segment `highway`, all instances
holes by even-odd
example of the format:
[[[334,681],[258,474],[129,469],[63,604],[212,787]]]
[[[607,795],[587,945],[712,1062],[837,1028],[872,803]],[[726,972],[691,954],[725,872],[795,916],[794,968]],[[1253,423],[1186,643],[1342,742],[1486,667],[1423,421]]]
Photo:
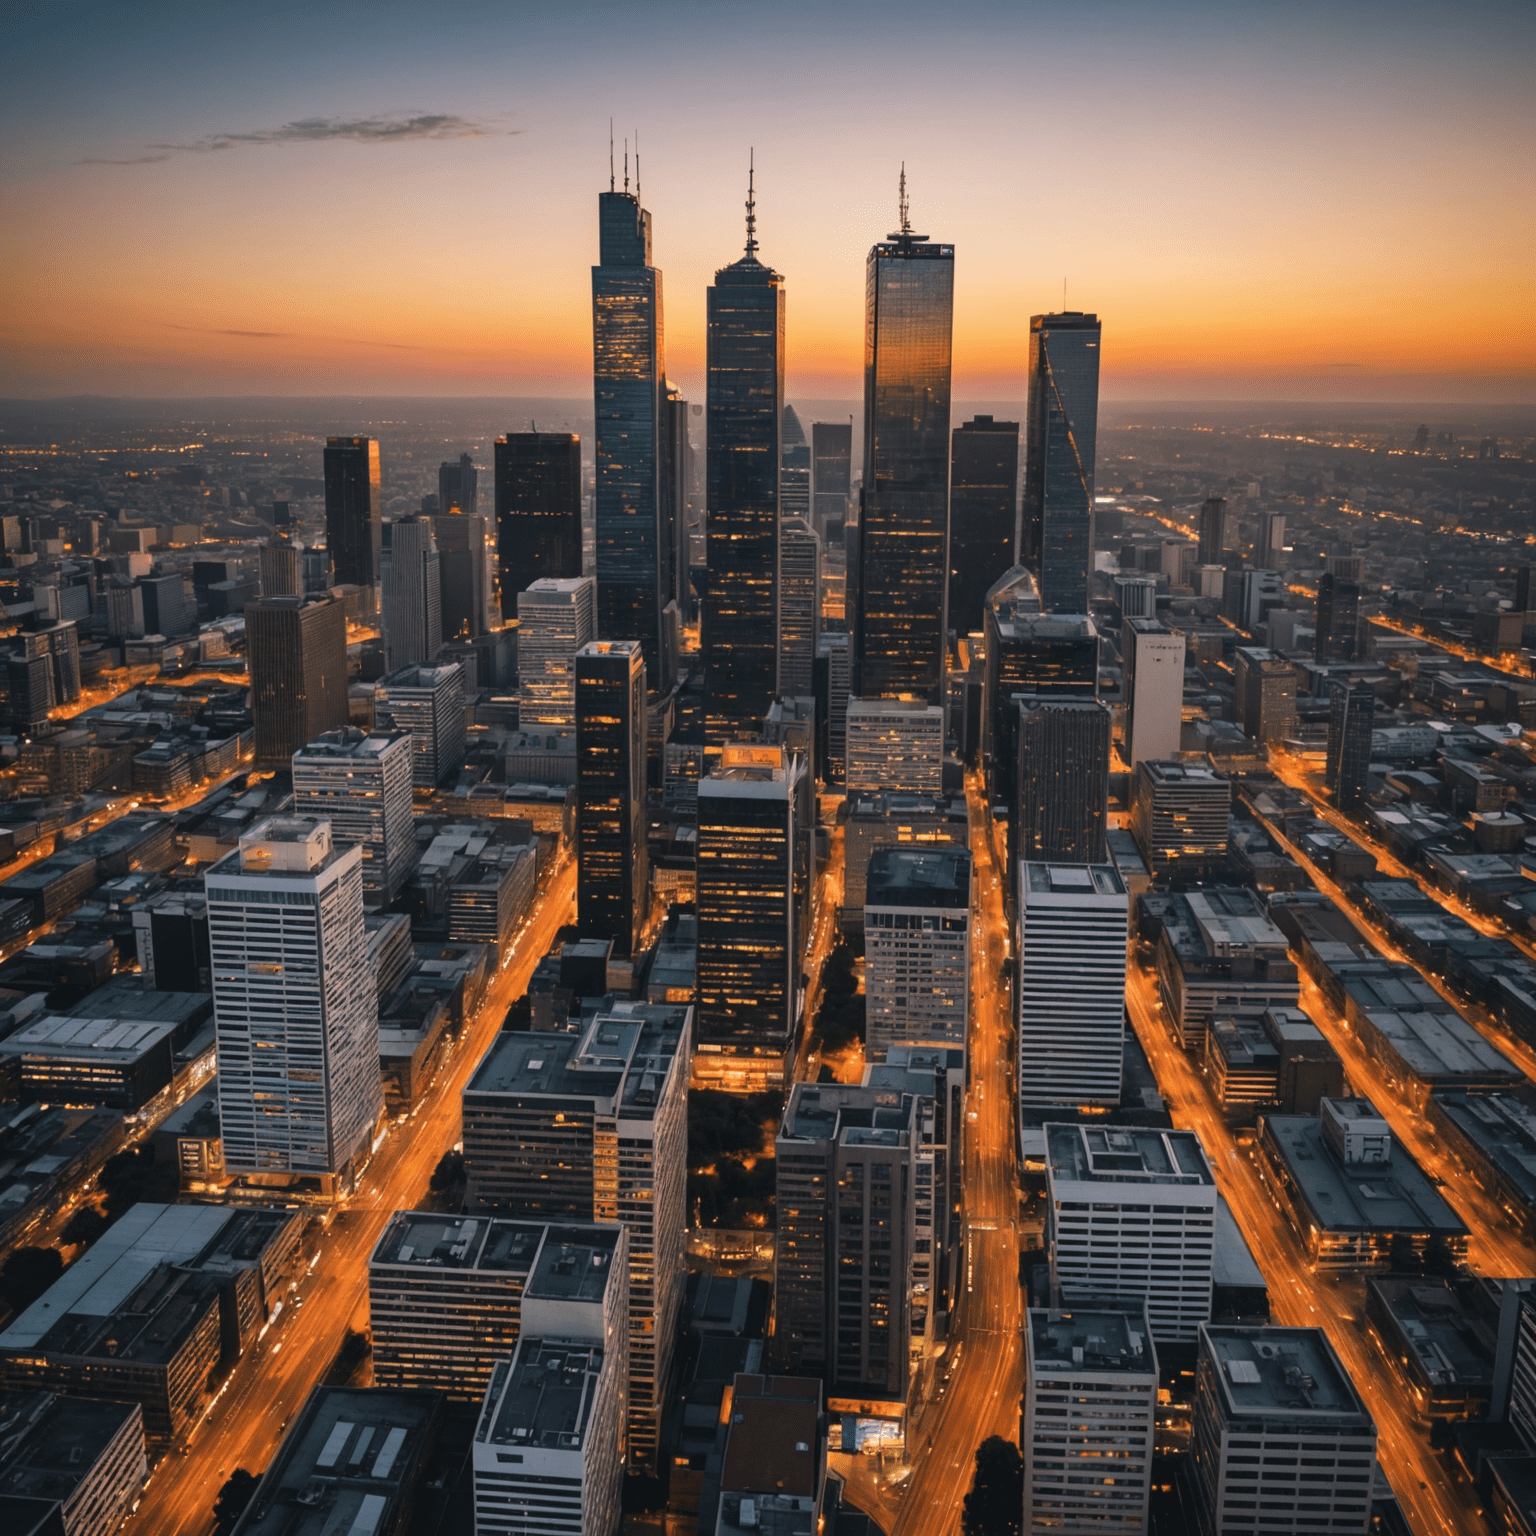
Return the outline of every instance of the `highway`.
[[[201,1423],[155,1468],[127,1530],[135,1536],[201,1536],[212,1528],[212,1506],[224,1481],[237,1466],[260,1474],[267,1466],[292,1418],[330,1367],[346,1329],[367,1324],[367,1260],[392,1212],[417,1204],[440,1157],[460,1140],[461,1090],[494,1037],[511,1002],[525,991],[534,965],[549,949],[560,926],[573,918],[575,863],[565,856],[547,878],[542,898],[517,938],[473,1021],[467,1021],[424,1101],[402,1122],[390,1122],[356,1191],[316,1237],[306,1237],[308,1264],[277,1325],[269,1328],[228,1377]]]
[[[1363,1288],[1358,1282],[1314,1275],[1289,1225],[1270,1198],[1253,1163],[1238,1144],[1190,1059],[1173,1042],[1169,1028],[1159,1017],[1161,1007],[1155,977],[1133,959],[1126,982],[1130,1022],[1148,1056],[1175,1125],[1198,1133],[1223,1194],[1267,1282],[1272,1320],[1279,1325],[1323,1327],[1377,1425],[1379,1459],[1416,1536],[1479,1536],[1489,1530],[1471,1488],[1450,1476],[1445,1459],[1429,1446],[1427,1429],[1414,1418],[1407,1392],[1365,1330]]]

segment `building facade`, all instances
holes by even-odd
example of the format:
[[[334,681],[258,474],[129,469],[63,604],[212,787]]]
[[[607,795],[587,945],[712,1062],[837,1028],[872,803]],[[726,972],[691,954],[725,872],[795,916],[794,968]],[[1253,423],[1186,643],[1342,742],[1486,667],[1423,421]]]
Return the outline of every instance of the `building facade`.
[[[1335,682],[1330,687],[1330,709],[1325,767],[1325,782],[1337,810],[1356,811],[1365,804],[1371,758],[1376,698],[1370,683],[1363,682]]]
[[[1023,860],[1068,864],[1098,865],[1105,861],[1112,725],[1109,708],[1093,697],[1015,695],[1017,770],[1008,828],[1011,869]]]
[[[1174,758],[1180,749],[1186,644],[1183,633],[1172,633],[1157,619],[1126,619],[1123,628],[1124,695],[1126,702],[1124,757],[1131,766],[1148,759],[1164,760]]]
[[[381,519],[381,480],[378,442],[370,437],[328,437],[323,455],[326,537],[334,584],[354,585],[364,590],[369,611],[376,611],[381,573],[382,524]]]
[[[434,662],[443,640],[439,556],[431,517],[404,517],[383,525],[382,574],[382,632],[388,669],[394,671],[407,666],[429,665]]]
[[[247,648],[257,763],[277,766],[290,760],[294,752],[322,734],[348,725],[345,615],[341,602],[331,596],[317,599],[263,598],[245,608]]]
[[[454,662],[446,665],[405,667],[386,676],[376,687],[374,702],[376,727],[408,733],[413,743],[413,785],[429,790],[456,777],[462,764],[467,736],[463,668]]]
[[[849,698],[845,715],[845,785],[849,792],[886,792],[936,795],[942,790],[944,753],[944,712],[940,706],[895,699]]]
[[[572,730],[575,725],[575,655],[596,637],[596,582],[591,576],[562,579],[540,578],[516,595],[519,697],[519,725],[524,729],[539,725]]]
[[[494,490],[498,578],[502,616],[509,620],[517,614],[517,594],[539,579],[568,580],[582,575],[582,467],[580,438],[572,433],[507,433],[494,443]]]
[[[987,591],[1017,562],[1019,423],[994,420],[990,415],[978,415],[953,430],[951,456],[948,630],[962,636],[982,629]]]
[[[781,520],[779,539],[779,628],[778,693],[785,697],[809,697],[814,695],[815,665],[821,633],[821,539],[809,523],[796,517]]]

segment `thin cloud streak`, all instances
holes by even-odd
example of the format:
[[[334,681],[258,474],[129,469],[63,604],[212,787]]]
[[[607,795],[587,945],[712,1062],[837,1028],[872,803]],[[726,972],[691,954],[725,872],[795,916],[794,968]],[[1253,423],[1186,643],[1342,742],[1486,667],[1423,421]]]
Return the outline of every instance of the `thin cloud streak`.
[[[73,162],[77,165],[129,166],[162,162],[170,158],[169,154],[162,153],[129,158],[116,158],[90,157]]]
[[[394,350],[420,351],[425,349],[418,345],[304,334],[230,328],[197,327],[162,321],[165,328],[198,334],[227,336],[250,339],[277,339],[354,346],[382,348]]]
[[[153,150],[184,153],[211,153],[248,145],[274,145],[336,141],[381,144],[428,140],[452,140],[507,135],[520,131],[492,128],[483,122],[455,114],[435,113],[348,119],[306,118],[288,122],[274,129],[213,134],[189,143],[157,143],[149,146]]]

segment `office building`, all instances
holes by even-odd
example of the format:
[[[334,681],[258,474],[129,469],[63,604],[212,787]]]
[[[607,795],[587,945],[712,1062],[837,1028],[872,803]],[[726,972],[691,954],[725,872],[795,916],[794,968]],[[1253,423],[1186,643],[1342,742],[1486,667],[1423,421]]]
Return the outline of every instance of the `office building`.
[[[819,754],[827,783],[841,785],[846,783],[846,714],[850,696],[851,674],[851,641],[846,633],[823,633],[818,640],[814,678],[814,690],[817,708],[818,731],[825,735]]]
[[[915,1165],[921,1144],[917,1097],[875,1086],[795,1083],[775,1143],[778,1224],[775,1251],[775,1339],[790,1369],[823,1377],[831,1395],[885,1403],[899,1417],[911,1383],[911,1264],[914,1243]]]
[[[811,524],[830,547],[841,544],[852,491],[851,459],[852,453],[852,421],[845,423],[816,422],[812,424],[811,495],[812,499]]]
[[[196,608],[187,601],[183,576],[180,571],[142,577],[139,583],[145,634],[174,638],[187,634],[196,628]],[[262,570],[267,571],[266,558],[273,551],[264,548],[262,552]],[[288,593],[296,594],[296,579],[285,588]],[[264,584],[261,593],[269,595]]]
[[[1145,1300],[1152,1336],[1159,1344],[1195,1342],[1198,1327],[1209,1320],[1217,1197],[1213,1175],[1198,1138],[1193,1132],[1101,1124],[1046,1124],[1047,1232],[1053,1283],[1068,1306],[1078,1297]]]
[[[627,1296],[628,1230],[617,1224],[548,1223],[424,1212],[398,1212],[393,1216],[369,1259],[369,1311],[374,1384],[383,1387],[435,1390],[460,1401],[482,1400],[497,1362],[511,1357],[521,1330],[526,1298],[547,1293],[552,1283],[566,1285],[573,1300],[595,1303],[607,1316],[592,1333],[594,1338],[624,1337]]]
[[[1206,499],[1202,504],[1199,516],[1197,564],[1203,567],[1223,567],[1223,555],[1227,545],[1227,504],[1224,498],[1215,496]]]
[[[632,955],[645,925],[649,907],[645,804],[646,667],[639,642],[602,640],[588,643],[576,653],[577,821],[576,829],[578,922],[584,937],[612,939],[616,955]]]
[[[1157,582],[1156,577],[1121,574],[1115,577],[1113,583],[1114,598],[1123,620],[1134,618],[1156,618]]]
[[[412,816],[413,741],[407,732],[378,730],[369,733],[348,727],[324,734],[295,752],[292,762],[294,814],[331,822],[333,838],[340,844],[354,844],[362,850],[362,885],[365,908],[383,909],[400,893],[418,856]]]
[[[665,664],[664,612],[674,597],[673,559],[662,517],[663,486],[660,442],[665,385],[661,276],[651,261],[651,217],[627,186],[599,194],[600,261],[592,270],[596,436],[596,568],[599,635],[611,642],[640,642],[647,674],[663,690],[670,681]]]
[[[65,1536],[111,1536],[135,1504],[148,1473],[142,1410],[137,1404],[57,1397],[47,1392],[0,1392],[0,1511],[6,1515],[10,1536],[35,1536],[55,1530]],[[52,1508],[59,1524],[31,1525],[32,1516]]]
[[[1155,876],[1177,870],[1210,870],[1226,858],[1230,818],[1231,783],[1213,769],[1195,762],[1141,760],[1135,764],[1130,825],[1143,858]]]
[[[516,595],[537,579],[568,580],[582,575],[582,470],[580,438],[571,433],[508,433],[494,443],[494,487],[499,584],[502,616],[508,620],[516,615]]]
[[[962,849],[917,849],[886,845],[874,849],[867,871],[864,916],[867,1056],[881,1062],[896,1045],[967,1048],[970,962],[971,855]]]
[[[726,747],[719,769],[698,781],[696,872],[698,1013],[698,1074],[712,1085],[750,1093],[778,1086],[788,1079],[802,1000],[801,953],[807,938],[809,881],[809,802],[806,761],[779,746]]]
[[[1116,1307],[1091,1305],[1051,1309],[1028,1308],[1025,1323],[1025,1386],[1022,1452],[1024,1487],[1023,1536],[1042,1536],[1048,1532],[1093,1530],[1107,1536],[1140,1536],[1147,1528],[1159,1378],[1157,1355],[1149,1332],[1145,1305],[1127,1301]]]
[[[265,598],[247,605],[245,612],[248,666],[257,764],[282,767],[305,744],[348,724],[346,645],[346,622],[342,603],[334,597],[315,598]]]
[[[274,817],[241,836],[239,849],[210,867],[206,876],[222,1134],[228,1171],[313,1180],[327,1196],[347,1184],[366,1154],[383,1107],[377,1057],[377,993],[365,959],[361,848],[334,846],[329,821]]]
[[[781,443],[779,461],[779,497],[783,516],[808,520],[810,516],[811,447],[793,405],[784,405],[781,415]],[[754,248],[756,241],[749,236],[749,241]]]
[[[1330,709],[1325,767],[1325,782],[1337,810],[1349,812],[1361,809],[1365,804],[1371,759],[1376,698],[1370,682],[1346,682],[1330,684]]]
[[[299,550],[285,537],[275,536],[261,547],[259,558],[260,590],[263,597],[297,597],[302,595]],[[157,612],[154,631],[165,634],[179,634],[180,630],[166,630],[160,626],[165,616],[161,611],[169,605],[158,591],[154,602]],[[173,578],[160,578],[161,582],[172,579],[175,584],[174,599],[180,599],[181,578],[179,573]]]
[[[445,461],[440,464],[438,475],[438,510],[440,514],[457,514],[472,517],[477,514],[478,492],[478,472],[469,453],[464,453],[455,461]]]
[[[705,738],[711,744],[754,737],[777,690],[781,420],[794,417],[784,406],[784,292],[782,276],[758,260],[753,195],[748,187],[746,254],[718,272],[706,294],[707,336],[706,585],[702,601],[701,645],[705,684]]]
[[[519,1339],[513,1358],[498,1363],[485,1396],[472,1447],[475,1534],[484,1536],[616,1536],[622,1515],[624,1356],[600,1340],[567,1338],[561,1329],[551,1336],[529,1332]]]
[[[1160,621],[1150,618],[1124,621],[1122,654],[1126,711],[1124,758],[1132,767],[1146,759],[1165,760],[1174,758],[1180,749],[1186,644],[1186,635],[1170,631]]]
[[[1057,1106],[1114,1108],[1120,1103],[1125,1039],[1125,990],[1130,896],[1113,865],[1024,862],[1018,867],[1018,1102],[1021,1107]]]
[[[1284,513],[1266,512],[1261,515],[1259,546],[1256,552],[1256,558],[1260,564],[1283,564],[1281,557],[1287,548],[1287,517]]]
[[[23,1102],[115,1107],[129,1113],[141,1110],[172,1083],[177,1048],[191,1036],[179,1021],[147,1006],[141,1011],[158,1013],[158,1017],[64,1017],[44,1009],[0,1041],[0,1072],[12,1083],[12,1090]]]
[[[682,1291],[686,1216],[686,1106],[693,1020],[690,1008],[625,1001],[596,1016],[576,1036],[502,1031],[463,1091],[463,1142],[470,1208],[522,1219],[622,1223],[629,1232],[628,1348],[630,1461],[635,1467],[653,1467]]]
[[[1469,1231],[1409,1153],[1395,1141],[1385,1120],[1367,1099],[1322,1099],[1318,1116],[1265,1115],[1260,1121],[1257,1157],[1273,1199],[1291,1223],[1305,1255],[1316,1270],[1342,1274],[1358,1274],[1430,1264],[1432,1269],[1465,1261]]]
[[[1294,731],[1296,718],[1296,670],[1288,660],[1273,650],[1256,647],[1238,647],[1235,652],[1234,679],[1238,724],[1249,737],[1266,744],[1280,743]]]
[[[1251,1533],[1310,1533],[1323,1529],[1362,1536],[1371,1529],[1376,1467],[1376,1428],[1323,1329],[1205,1324],[1200,1328],[1191,1465],[1200,1536],[1247,1536]]]
[[[1280,570],[1261,568],[1228,569],[1226,576],[1224,608],[1226,617],[1247,633],[1257,635],[1273,611],[1285,608],[1289,600],[1285,574]]]
[[[826,1440],[821,1381],[797,1377],[737,1372],[725,1393],[730,1409],[719,1473],[718,1508],[715,1520],[706,1527],[716,1536],[746,1536],[750,1532],[796,1536],[829,1528],[822,1515],[826,1505]]]
[[[462,764],[467,736],[463,668],[453,663],[433,666],[409,666],[390,673],[376,687],[374,697],[375,728],[409,734],[413,748],[413,786],[430,790],[456,777]]]
[[[516,595],[519,723],[523,729],[540,726],[568,729],[575,728],[575,659],[578,652],[596,638],[596,582],[591,576],[562,579],[540,578]]]
[[[821,539],[804,519],[786,517],[780,525],[778,693],[785,697],[810,697],[814,695],[814,675],[820,637]]]
[[[376,612],[381,574],[382,535],[379,442],[367,437],[328,437],[323,455],[326,539],[335,585],[360,587],[364,592],[367,612]]]
[[[473,639],[487,634],[491,630],[492,592],[490,557],[490,531],[487,519],[472,512],[442,512],[431,519],[438,552],[440,631],[445,642]]]
[[[867,261],[863,478],[857,549],[856,601],[850,593],[854,694],[860,697],[906,699],[938,706],[943,697],[948,560],[950,400],[954,246],[930,242],[910,229],[903,176],[900,230],[872,248]]]
[[[1088,582],[1093,563],[1093,510],[1101,325],[1096,315],[1077,312],[1032,316],[1030,330],[1027,440],[1023,482],[1020,561],[1036,571],[1042,607],[1046,612],[1079,614],[1088,612]]]
[[[845,782],[848,792],[897,792],[936,795],[942,790],[944,753],[944,711],[940,706],[914,701],[874,698],[849,698],[845,714]]]
[[[232,1531],[232,1536],[331,1536],[335,1533],[399,1536],[409,1528],[413,1507],[427,1502],[423,1485],[443,1420],[442,1398],[436,1392],[320,1385],[311,1392]]]
[[[438,552],[430,517],[405,517],[383,525],[382,572],[382,634],[388,670],[433,663],[442,644],[441,589]]]
[[[1016,564],[1019,433],[1018,422],[996,422],[991,415],[978,415],[953,430],[951,458],[948,630],[962,636],[983,628],[986,597],[994,583]]]
[[[250,1345],[284,1292],[284,1283],[298,1250],[304,1218],[292,1209],[144,1203],[134,1205],[0,1334],[0,1387],[17,1392],[41,1391],[141,1405],[143,1434],[162,1449],[192,1427],[204,1412],[215,1367],[231,1364]]]
[[[883,793],[864,793],[848,796],[845,813],[843,926],[857,931],[863,920],[867,873],[874,851],[881,846],[969,849],[968,804],[963,796],[954,796]]]
[[[1017,768],[1007,830],[1010,869],[1021,860],[1068,864],[1100,864],[1105,861],[1112,723],[1109,708],[1092,697],[1015,695]]]
[[[1314,648],[1315,659],[1319,662],[1348,664],[1365,660],[1365,625],[1361,610],[1361,587],[1357,568],[1353,575],[1339,574],[1327,569],[1318,579]]]

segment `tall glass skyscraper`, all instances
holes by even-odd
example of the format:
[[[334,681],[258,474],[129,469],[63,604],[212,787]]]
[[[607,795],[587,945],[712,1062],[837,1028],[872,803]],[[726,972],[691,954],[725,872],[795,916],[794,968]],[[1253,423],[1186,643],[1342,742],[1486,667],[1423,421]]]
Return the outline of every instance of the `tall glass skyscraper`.
[[[1088,586],[1093,557],[1093,500],[1101,325],[1096,315],[1077,312],[1033,316],[1031,320],[1026,452],[1022,506],[1022,546],[1020,559],[1037,573],[1042,607],[1047,612],[1088,613]]]
[[[365,437],[328,437],[323,456],[323,467],[327,544],[331,557],[333,581],[339,585],[358,585],[370,593],[369,607],[376,608],[381,574],[381,483],[378,441]]]
[[[509,619],[517,614],[517,594],[539,579],[568,580],[582,575],[582,473],[580,439],[575,434],[536,431],[499,437],[494,443],[494,493],[502,617]]]
[[[952,442],[950,561],[947,626],[961,637],[982,628],[987,594],[995,582],[1015,565],[1019,431],[1018,422],[995,421],[991,415],[978,415],[954,430]]]
[[[651,264],[651,217],[628,187],[627,170],[625,190],[600,193],[600,263],[592,269],[596,438],[596,570],[600,634],[606,639],[640,641],[649,675],[665,688],[663,613],[668,601],[670,556],[663,524],[661,430],[665,388],[661,275]]]
[[[777,687],[779,551],[779,485],[785,337],[783,277],[757,259],[752,199],[749,193],[746,252],[740,260],[719,270],[707,296],[706,586],[701,637],[705,671],[705,735],[709,743],[756,737]]]
[[[871,249],[866,268],[865,431],[856,592],[850,593],[854,694],[865,697],[909,698],[942,703],[948,549],[950,400],[954,248],[910,231],[903,183],[902,228]]]

